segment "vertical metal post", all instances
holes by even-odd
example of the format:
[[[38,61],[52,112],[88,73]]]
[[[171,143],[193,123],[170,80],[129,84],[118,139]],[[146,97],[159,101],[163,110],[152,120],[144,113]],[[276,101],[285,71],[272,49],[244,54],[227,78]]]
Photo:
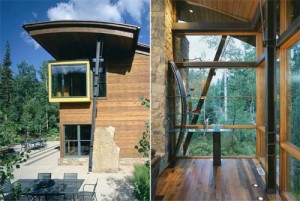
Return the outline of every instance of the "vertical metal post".
[[[97,99],[99,91],[99,63],[101,66],[100,57],[100,41],[98,38],[96,48],[96,60],[95,71],[93,74],[93,101],[92,116],[91,135],[90,147],[89,160],[89,167],[88,171],[90,172],[92,171],[93,159],[93,147],[94,141],[95,123],[97,112]]]
[[[276,193],[276,134],[275,111],[275,105],[276,95],[275,86],[276,82],[275,78],[276,78],[275,68],[276,46],[276,7],[275,0],[269,0],[265,1],[266,7],[266,17],[267,15],[266,24],[266,46],[265,50],[266,54],[266,73],[265,77],[266,97],[266,113],[266,144],[267,148],[266,165],[266,174],[265,178],[266,182],[266,189],[267,193]]]

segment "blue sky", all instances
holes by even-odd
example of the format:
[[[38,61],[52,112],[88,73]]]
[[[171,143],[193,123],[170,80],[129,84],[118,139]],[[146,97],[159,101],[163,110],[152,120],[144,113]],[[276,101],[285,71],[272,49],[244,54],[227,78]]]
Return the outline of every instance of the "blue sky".
[[[17,74],[17,64],[18,64],[25,60],[28,63],[34,65],[37,70],[40,67],[43,61],[54,59],[29,36],[22,27],[22,24],[48,21],[72,19],[77,20],[89,20],[106,21],[129,24],[141,27],[139,42],[150,45],[150,16],[149,12],[150,8],[149,4],[150,0],[0,0],[0,48],[1,52],[0,64],[3,60],[5,46],[7,41],[9,42],[11,50],[12,70]]]

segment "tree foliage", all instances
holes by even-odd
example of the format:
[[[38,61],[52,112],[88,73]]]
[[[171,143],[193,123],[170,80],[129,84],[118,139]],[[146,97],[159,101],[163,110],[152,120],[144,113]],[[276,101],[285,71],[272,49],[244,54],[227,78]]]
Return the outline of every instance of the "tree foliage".
[[[47,133],[53,130],[58,130],[58,109],[57,105],[48,103],[48,88],[46,87],[47,83],[47,77],[45,74],[47,67],[47,62],[43,63],[41,69],[39,72],[42,80],[38,79],[35,67],[24,61],[17,65],[17,74],[14,76],[11,69],[10,48],[9,44],[7,42],[3,61],[0,67],[0,138],[0,183],[3,183],[6,178],[13,178],[13,170],[20,167],[20,164],[27,159],[27,154],[24,152],[14,152],[12,148],[13,145],[20,142],[20,140],[29,137],[46,137]]]
[[[290,81],[289,100],[289,109],[288,114],[290,125],[290,130],[286,133],[288,133],[288,140],[297,147],[300,148],[300,132],[299,134],[300,126],[300,42],[298,42],[290,49],[289,54],[288,62],[289,61],[290,76],[289,83]],[[289,157],[289,168],[288,176],[291,180],[288,184],[288,191],[292,192],[296,199],[296,200],[300,200],[300,176],[299,172],[300,166],[300,161],[293,157]]]
[[[11,105],[11,102],[13,90],[13,79],[11,67],[12,61],[11,63],[10,52],[10,46],[8,42],[7,41],[6,45],[3,62],[0,71],[1,76],[0,77],[0,87],[1,85],[0,92],[0,111],[1,117],[0,121],[2,120],[7,121],[8,117],[9,109]]]
[[[209,119],[209,124],[244,125],[255,125],[256,121],[256,75],[255,70],[249,69],[217,69],[209,88],[204,104],[202,107],[197,124],[203,124],[204,119]],[[241,155],[255,155],[256,147],[255,130],[239,129],[233,129],[232,132],[222,136],[222,155],[228,155],[232,156]],[[255,60],[255,48],[249,44],[241,42],[233,38],[229,38],[226,43],[222,54],[220,60],[227,61],[244,61]],[[193,108],[194,110],[200,98],[201,93],[206,81],[208,75],[209,69],[193,69],[189,71],[189,86],[194,89],[192,92],[192,100]],[[200,133],[193,136],[189,149],[189,155],[212,155],[212,135]],[[210,47],[216,47],[220,41],[214,37],[206,36],[205,38]],[[190,121],[193,115],[190,115]]]

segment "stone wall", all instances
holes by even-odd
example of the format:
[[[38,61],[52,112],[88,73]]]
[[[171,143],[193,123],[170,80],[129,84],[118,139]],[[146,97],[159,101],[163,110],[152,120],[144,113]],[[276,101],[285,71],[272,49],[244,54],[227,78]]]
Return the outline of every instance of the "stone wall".
[[[119,166],[119,157],[120,149],[117,145],[114,138],[115,138],[115,128],[110,126],[111,127],[98,127],[96,128],[94,133],[93,160],[93,164],[92,171],[95,172],[109,173],[114,172],[118,172]]]
[[[173,13],[172,8],[172,0],[152,0],[151,3],[151,62],[151,108],[152,115],[151,120],[151,130],[152,147],[157,150],[156,154],[162,156],[162,166],[161,170],[163,170],[166,166],[168,162],[167,158],[168,154],[167,143],[168,145],[168,138],[166,134],[166,130],[168,122],[167,105],[167,88],[168,66],[168,61],[173,59],[172,32],[172,17]]]

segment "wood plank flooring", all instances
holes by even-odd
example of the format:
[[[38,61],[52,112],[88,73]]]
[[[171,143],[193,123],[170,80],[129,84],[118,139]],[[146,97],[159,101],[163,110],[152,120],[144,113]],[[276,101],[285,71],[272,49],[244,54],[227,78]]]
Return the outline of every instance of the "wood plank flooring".
[[[214,200],[243,201],[258,200],[258,197],[262,197],[266,200],[281,200],[279,196],[267,196],[265,192],[265,187],[264,176],[259,175],[256,168],[261,166],[256,159],[222,159],[222,166],[218,167],[213,167],[211,159],[179,159],[175,167],[166,169],[159,175],[155,200]],[[253,187],[252,184],[258,184],[258,187]]]

